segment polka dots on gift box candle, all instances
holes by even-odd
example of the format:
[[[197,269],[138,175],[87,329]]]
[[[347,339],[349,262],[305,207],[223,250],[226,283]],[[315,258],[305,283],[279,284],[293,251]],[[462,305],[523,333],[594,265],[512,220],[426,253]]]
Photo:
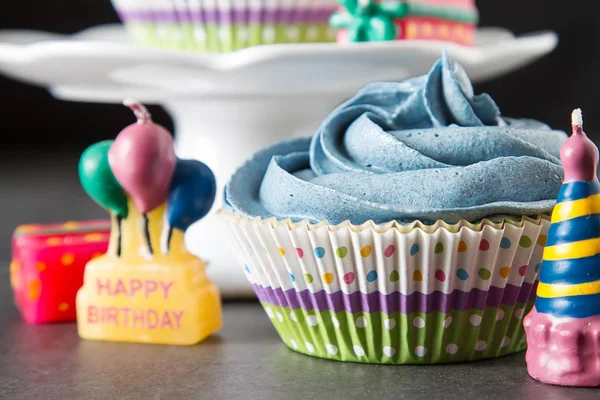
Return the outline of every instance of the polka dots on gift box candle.
[[[36,264],[36,268],[40,273],[45,271],[47,268],[47,267],[46,263],[42,262],[43,261],[38,261]]]
[[[62,244],[62,239],[59,237],[51,237],[47,239],[46,240],[46,244],[49,246],[57,246]],[[84,239],[85,241],[85,236]]]
[[[61,264],[64,266],[69,266],[73,264],[75,260],[75,257],[73,253],[66,253],[61,256]]]
[[[99,233],[90,233],[83,236],[83,240],[89,242],[100,242],[106,239],[106,235]]]
[[[42,284],[41,280],[37,279],[28,282],[28,284],[27,299],[31,301],[35,301],[39,299],[41,295]]]

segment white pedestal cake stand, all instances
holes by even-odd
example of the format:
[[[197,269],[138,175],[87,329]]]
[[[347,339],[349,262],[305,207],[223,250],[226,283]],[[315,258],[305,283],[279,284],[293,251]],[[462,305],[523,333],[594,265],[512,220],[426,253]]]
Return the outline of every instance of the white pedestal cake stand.
[[[235,169],[257,150],[278,140],[300,135],[310,135],[330,110],[365,84],[379,80],[399,80],[425,73],[445,49],[454,60],[462,64],[475,82],[493,78],[519,68],[552,51],[557,43],[557,35],[551,32],[539,33],[516,38],[508,31],[496,28],[479,29],[475,47],[469,48],[438,41],[407,41],[359,44],[340,46],[333,43],[259,46],[227,54],[202,54],[141,47],[130,42],[122,26],[110,25],[93,28],[71,36],[29,31],[0,31],[0,72],[19,80],[48,88],[54,96],[61,99],[90,102],[120,102],[127,96],[147,103],[163,105],[174,119],[176,130],[176,151],[180,157],[201,159],[215,171],[219,186],[219,196],[215,209],[221,206],[223,187]],[[209,273],[228,297],[251,295],[251,290],[232,255],[220,224],[214,216],[209,216],[191,228],[186,239],[191,250],[209,261]]]

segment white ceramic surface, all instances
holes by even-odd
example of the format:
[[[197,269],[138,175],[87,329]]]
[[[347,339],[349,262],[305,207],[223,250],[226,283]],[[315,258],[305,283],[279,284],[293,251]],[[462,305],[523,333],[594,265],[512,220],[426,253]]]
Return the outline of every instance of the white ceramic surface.
[[[127,96],[146,102],[163,105],[174,119],[176,130],[176,146],[179,157],[200,159],[210,165],[217,177],[220,192],[235,168],[260,148],[280,139],[301,135],[310,135],[330,110],[365,84],[376,80],[398,80],[425,73],[445,49],[454,60],[462,64],[475,82],[493,78],[526,65],[555,49],[558,38],[553,32],[538,33],[516,38],[508,31],[497,28],[478,29],[475,47],[469,48],[444,42],[428,41],[407,41],[355,44],[343,47],[334,43],[258,46],[227,54],[203,54],[143,47],[131,43],[123,28],[117,24],[93,28],[71,36],[29,31],[0,31],[0,73],[31,84],[47,87],[59,99],[99,102],[119,102]],[[251,295],[251,291],[230,250],[219,221],[212,215],[192,227],[186,239],[191,249],[208,260],[210,273],[227,297]]]

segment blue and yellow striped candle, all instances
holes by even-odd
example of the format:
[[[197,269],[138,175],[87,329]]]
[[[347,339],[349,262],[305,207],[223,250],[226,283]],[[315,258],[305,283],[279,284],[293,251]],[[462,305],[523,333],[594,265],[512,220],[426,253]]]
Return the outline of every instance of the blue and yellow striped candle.
[[[582,130],[581,110],[573,111],[573,134],[561,148],[561,160],[564,170],[564,181],[553,212],[541,270],[535,305],[537,312],[560,317],[585,318],[600,314],[600,185],[596,173],[598,161],[598,149]]]

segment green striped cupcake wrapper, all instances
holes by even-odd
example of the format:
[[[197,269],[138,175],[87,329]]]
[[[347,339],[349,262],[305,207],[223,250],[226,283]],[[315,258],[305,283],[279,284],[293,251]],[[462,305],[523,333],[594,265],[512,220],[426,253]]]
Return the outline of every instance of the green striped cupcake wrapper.
[[[303,354],[343,361],[394,364],[424,364],[466,361],[501,356],[526,349],[522,319],[532,306],[549,222],[547,217],[510,219],[499,222],[485,221],[475,225],[464,222],[448,226],[441,221],[432,227],[416,223],[408,227],[392,222],[385,225],[375,225],[371,221],[357,227],[347,222],[333,227],[324,222],[317,224],[247,218],[221,210],[220,215],[228,229],[232,249],[241,263],[245,274],[278,333],[287,346]]]
[[[398,312],[389,314],[380,312],[370,313],[357,313],[324,311],[320,312],[274,306],[268,303],[261,303],[283,342],[292,350],[311,356],[341,361],[386,364],[433,364],[472,361],[502,356],[526,350],[526,342],[522,322],[523,315],[529,312],[533,306],[533,301],[511,305],[477,310],[442,312],[402,314]]]

